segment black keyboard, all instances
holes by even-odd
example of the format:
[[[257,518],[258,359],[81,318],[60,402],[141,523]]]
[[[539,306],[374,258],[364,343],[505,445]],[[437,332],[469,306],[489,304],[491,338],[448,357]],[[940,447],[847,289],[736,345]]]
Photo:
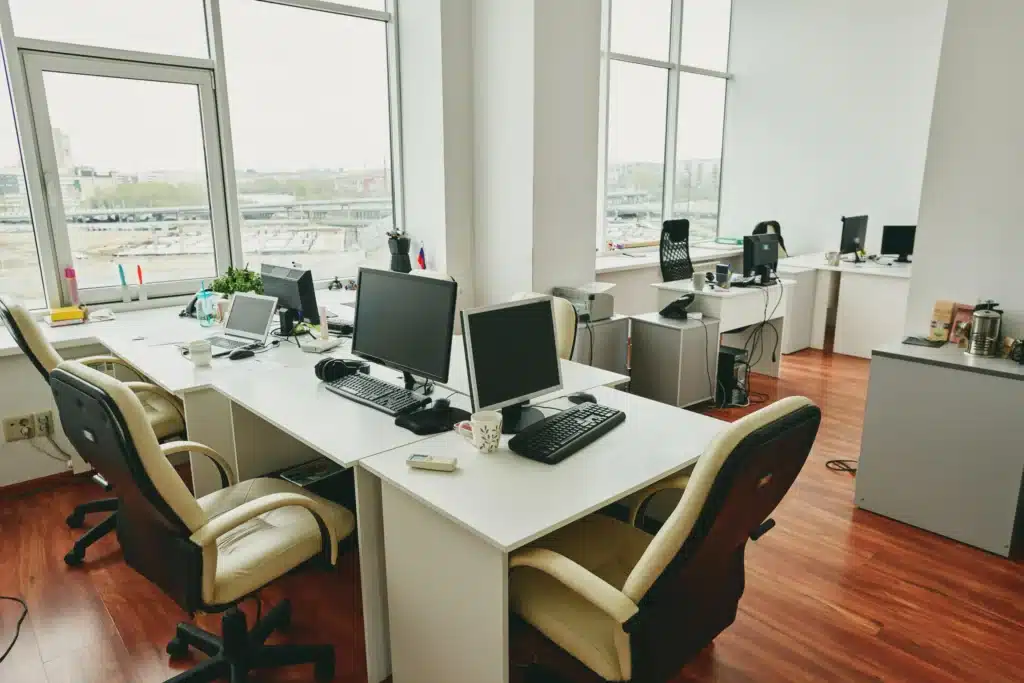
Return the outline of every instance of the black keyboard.
[[[414,410],[429,404],[432,400],[427,397],[358,372],[335,381],[326,383],[326,387],[332,392],[394,416]]]
[[[527,427],[509,441],[509,449],[522,456],[549,464],[556,464],[591,443],[620,424],[625,420],[625,412],[591,403],[585,403],[566,410]]]

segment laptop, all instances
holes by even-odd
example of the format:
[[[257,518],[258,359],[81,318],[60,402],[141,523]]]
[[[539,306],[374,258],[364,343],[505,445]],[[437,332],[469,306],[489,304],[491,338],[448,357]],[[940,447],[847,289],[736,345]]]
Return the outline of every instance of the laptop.
[[[265,344],[272,325],[278,298],[247,293],[235,293],[225,322],[223,334],[207,338],[211,345],[221,348],[231,350],[252,346],[261,346]]]

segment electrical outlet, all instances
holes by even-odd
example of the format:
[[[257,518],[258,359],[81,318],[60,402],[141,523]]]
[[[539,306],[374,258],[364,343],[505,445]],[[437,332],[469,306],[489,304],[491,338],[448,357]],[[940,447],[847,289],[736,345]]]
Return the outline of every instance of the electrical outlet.
[[[36,428],[35,417],[32,415],[5,418],[3,424],[4,437],[6,442],[11,442],[35,438],[36,434]]]
[[[43,437],[52,436],[54,431],[53,422],[53,415],[51,411],[46,411],[35,415],[36,436]]]

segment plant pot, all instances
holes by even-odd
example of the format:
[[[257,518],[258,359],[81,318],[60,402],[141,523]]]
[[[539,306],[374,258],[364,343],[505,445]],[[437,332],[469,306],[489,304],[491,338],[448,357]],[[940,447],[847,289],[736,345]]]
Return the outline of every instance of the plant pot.
[[[410,255],[410,249],[411,241],[408,237],[402,236],[397,237],[392,237],[388,239],[388,244],[391,255],[390,269],[396,272],[409,273],[412,269]]]

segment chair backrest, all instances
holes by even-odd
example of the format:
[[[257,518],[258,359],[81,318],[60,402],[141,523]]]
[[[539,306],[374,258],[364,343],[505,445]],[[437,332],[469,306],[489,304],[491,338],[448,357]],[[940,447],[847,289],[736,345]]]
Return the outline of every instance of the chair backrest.
[[[42,375],[44,379],[48,379],[49,375],[58,365],[62,359],[50,342],[46,339],[41,327],[24,307],[18,304],[5,302],[0,298],[0,317],[17,344],[30,361]]]
[[[556,342],[556,346],[559,358],[567,361],[573,357],[577,333],[578,318],[576,310],[572,303],[566,299],[552,296],[553,302]],[[513,295],[509,300],[514,301],[547,295],[531,292],[520,292]]]
[[[788,258],[788,253],[785,246],[785,242],[782,234],[780,222],[773,220],[759,222],[752,231],[752,235],[767,234],[774,234],[778,236],[779,242],[779,258]]]
[[[64,361],[50,375],[50,384],[64,431],[76,450],[112,484],[118,499],[117,533],[127,563],[158,586],[187,611],[195,611],[201,603],[202,549],[188,538],[207,521],[205,514],[163,453],[141,403],[135,393],[118,380],[75,361]]]
[[[690,225],[688,219],[664,220],[661,234],[659,252],[661,273],[663,281],[667,282],[691,278],[694,272],[689,252],[689,229]]]

